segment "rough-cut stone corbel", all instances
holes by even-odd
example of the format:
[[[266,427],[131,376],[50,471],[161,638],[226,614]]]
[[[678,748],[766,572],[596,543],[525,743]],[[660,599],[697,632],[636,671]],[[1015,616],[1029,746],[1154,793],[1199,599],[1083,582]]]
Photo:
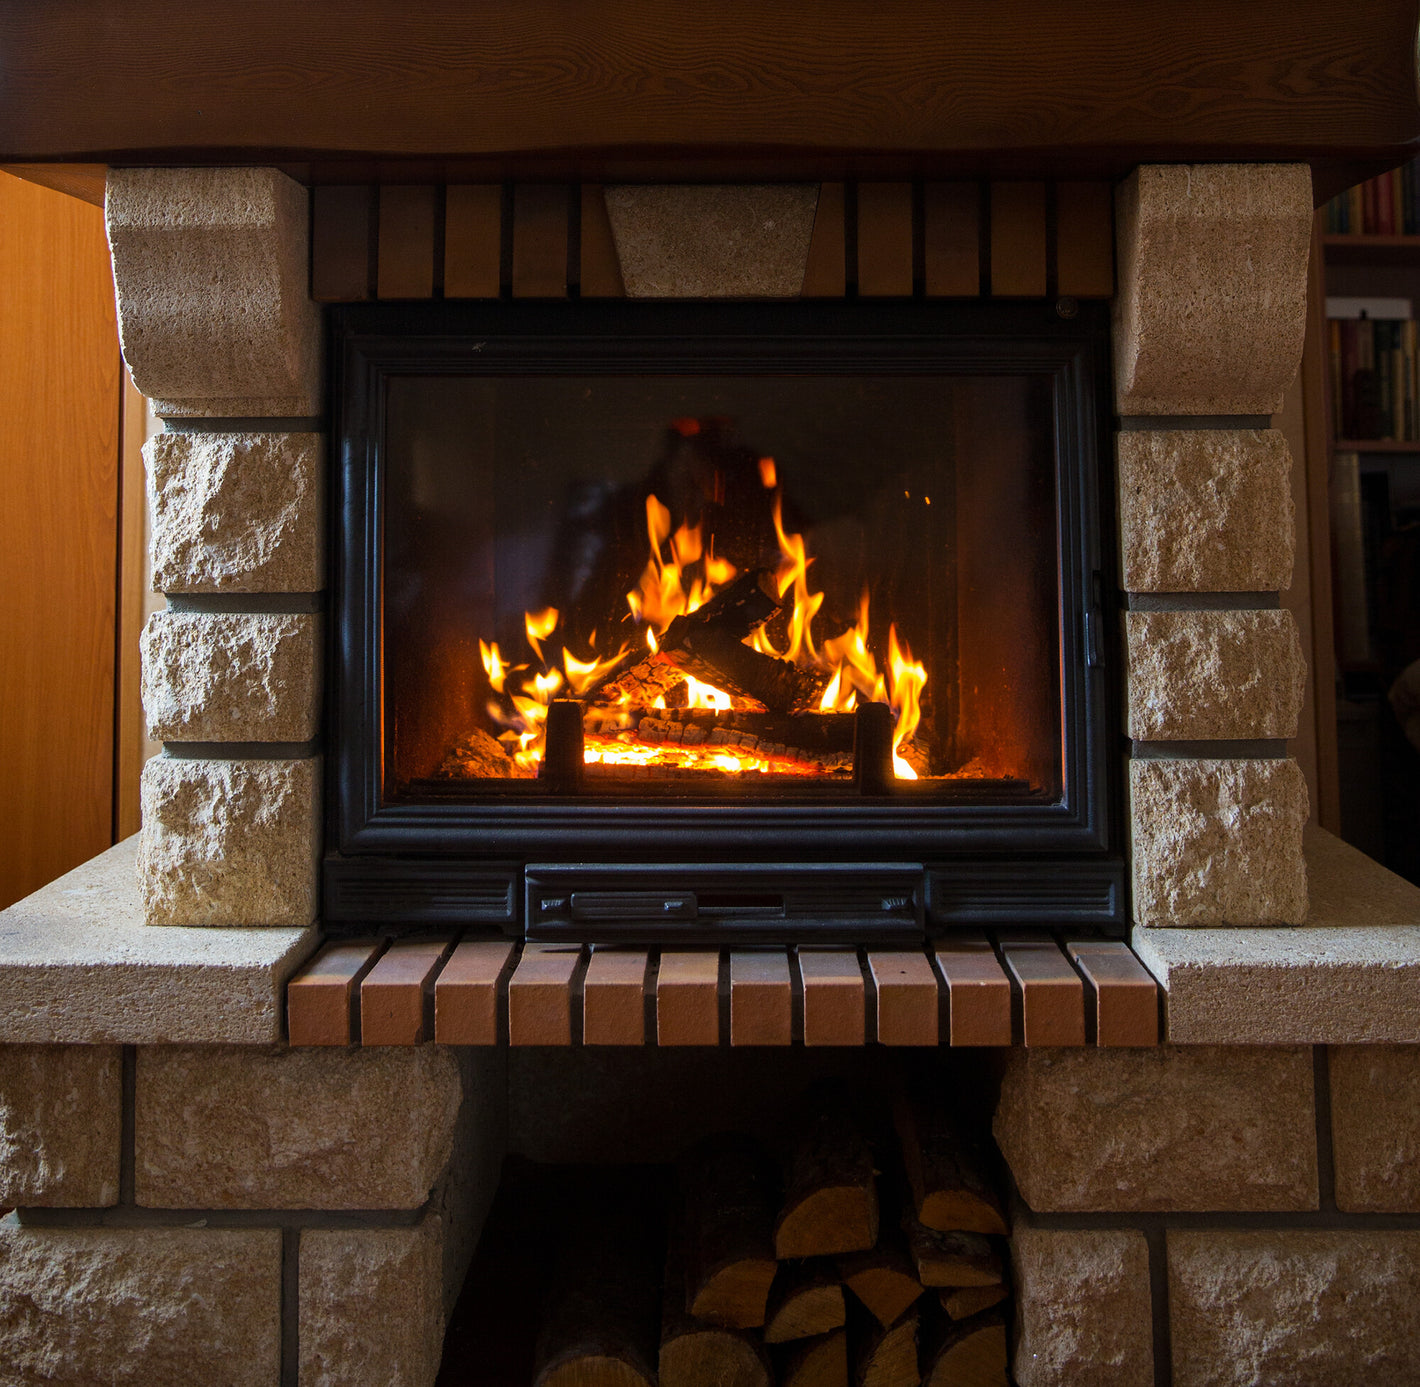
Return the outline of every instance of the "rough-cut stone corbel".
[[[1148,1246],[1143,1232],[1133,1229],[1044,1229],[1019,1221],[1012,1228],[1011,1251],[1015,1288],[1016,1347],[1013,1366],[1018,1387],[1151,1387],[1154,1382],[1151,1294]]]
[[[1123,431],[1117,435],[1118,499],[1122,587],[1128,592],[1276,592],[1290,586],[1294,555],[1295,514],[1289,479],[1292,461],[1284,436],[1277,430],[1144,430]]]
[[[1263,925],[1300,924],[1306,917],[1308,901],[1302,835],[1308,812],[1308,792],[1300,767],[1292,759],[1133,759],[1129,766],[1134,918],[1145,926]]]
[[[144,447],[152,528],[152,589],[163,593],[309,593],[326,587],[324,439],[318,433],[164,433],[152,437]]]
[[[1128,612],[1124,615],[1127,657],[1127,731],[1136,740],[1284,739],[1296,736],[1305,687],[1306,669],[1294,617],[1286,610]]]
[[[818,196],[817,184],[725,185],[609,185],[604,193],[627,296],[659,298],[782,298],[798,296],[803,283]]]
[[[142,827],[138,860],[139,884],[148,924],[206,926],[306,926],[316,915],[320,824],[321,759],[243,760],[192,759],[162,755],[147,761],[141,776]]]
[[[1114,339],[1117,409],[1123,415],[1264,415],[1276,413],[1300,362],[1305,331],[1307,270],[1312,220],[1311,173],[1305,164],[1143,165],[1121,184],[1116,195],[1118,290],[1115,301]]]
[[[321,695],[321,618],[314,614],[263,614],[189,613],[164,610],[151,615],[140,642],[142,700],[150,738],[172,742],[307,742],[317,733]]]
[[[116,290],[120,339],[134,381],[162,416],[312,416],[320,413],[320,313],[308,294],[309,229],[306,190],[278,170],[266,168],[141,168],[112,170],[107,181],[106,217]]]

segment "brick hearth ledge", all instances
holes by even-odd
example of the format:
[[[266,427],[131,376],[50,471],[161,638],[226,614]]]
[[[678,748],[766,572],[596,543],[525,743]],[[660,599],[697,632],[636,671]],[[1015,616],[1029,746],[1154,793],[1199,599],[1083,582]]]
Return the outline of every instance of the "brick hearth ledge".
[[[0,913],[0,1044],[272,1044],[281,1041],[282,990],[289,977],[316,948],[319,932],[309,928],[146,927],[134,865],[134,837]],[[1307,924],[1265,928],[1135,928],[1134,949],[1166,990],[1167,1040],[1173,1044],[1226,1045],[1420,1043],[1420,891],[1327,832],[1309,832],[1306,849],[1312,901]]]

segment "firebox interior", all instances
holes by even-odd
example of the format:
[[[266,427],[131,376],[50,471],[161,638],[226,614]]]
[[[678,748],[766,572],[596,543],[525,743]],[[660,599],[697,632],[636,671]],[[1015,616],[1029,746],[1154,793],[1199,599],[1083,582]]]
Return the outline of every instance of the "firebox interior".
[[[477,922],[591,938],[587,899],[612,892],[620,932],[638,909],[709,937],[755,929],[763,939],[896,937],[953,921],[1060,920],[1118,927],[1124,916],[1114,716],[1109,708],[1108,531],[1099,438],[1108,404],[1107,315],[1092,305],[909,303],[351,305],[331,313],[338,448],[333,531],[336,573],[325,918],[341,922]]]
[[[414,796],[532,791],[543,760],[547,706],[556,698],[580,705],[587,790],[791,794],[851,787],[855,709],[870,701],[888,704],[893,718],[893,781],[948,796],[956,789],[1056,800],[1061,794],[1059,556],[1049,375],[770,374],[399,376],[387,388],[383,616],[387,794]],[[751,594],[751,610],[720,608],[742,591]]]

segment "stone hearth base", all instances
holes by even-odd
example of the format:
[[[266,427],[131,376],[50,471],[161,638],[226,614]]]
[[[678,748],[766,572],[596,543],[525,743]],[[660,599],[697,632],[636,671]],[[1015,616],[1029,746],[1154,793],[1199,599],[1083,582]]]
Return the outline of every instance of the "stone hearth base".
[[[0,1222],[0,1356],[13,1382],[237,1383],[254,1387],[432,1384],[446,1317],[495,1186],[508,1123],[509,1052],[500,1048],[291,1049],[280,1041],[284,982],[317,945],[315,931],[144,927],[130,841],[0,914],[0,1204],[16,1210]],[[1326,834],[1310,840],[1311,924],[1274,930],[1136,929],[1132,942],[1166,989],[1167,1044],[1155,1050],[1023,1049],[976,1052],[1001,1081],[994,1133],[1014,1179],[1015,1373],[1020,1384],[1148,1385],[1167,1361],[1176,1384],[1276,1382],[1338,1384],[1420,1380],[1413,1285],[1420,1255],[1420,892]],[[571,1051],[538,1059],[546,1074],[577,1059]]]

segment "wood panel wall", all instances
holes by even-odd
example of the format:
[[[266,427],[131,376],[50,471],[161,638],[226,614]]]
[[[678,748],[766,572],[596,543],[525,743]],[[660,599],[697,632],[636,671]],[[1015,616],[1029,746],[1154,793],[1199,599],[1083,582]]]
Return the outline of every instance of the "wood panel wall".
[[[84,201],[5,175],[0,175],[0,481],[0,773],[0,908],[110,846],[117,830],[116,747],[121,525],[120,420],[122,377],[102,211]],[[136,802],[136,766],[127,771]],[[136,695],[131,664],[124,674]]]
[[[805,297],[900,297],[1108,298],[1113,293],[1112,188],[1108,182],[870,182],[822,184],[801,294]],[[617,297],[625,292],[600,185],[530,184],[374,185],[320,186],[313,189],[312,295],[318,301],[514,298]]]

